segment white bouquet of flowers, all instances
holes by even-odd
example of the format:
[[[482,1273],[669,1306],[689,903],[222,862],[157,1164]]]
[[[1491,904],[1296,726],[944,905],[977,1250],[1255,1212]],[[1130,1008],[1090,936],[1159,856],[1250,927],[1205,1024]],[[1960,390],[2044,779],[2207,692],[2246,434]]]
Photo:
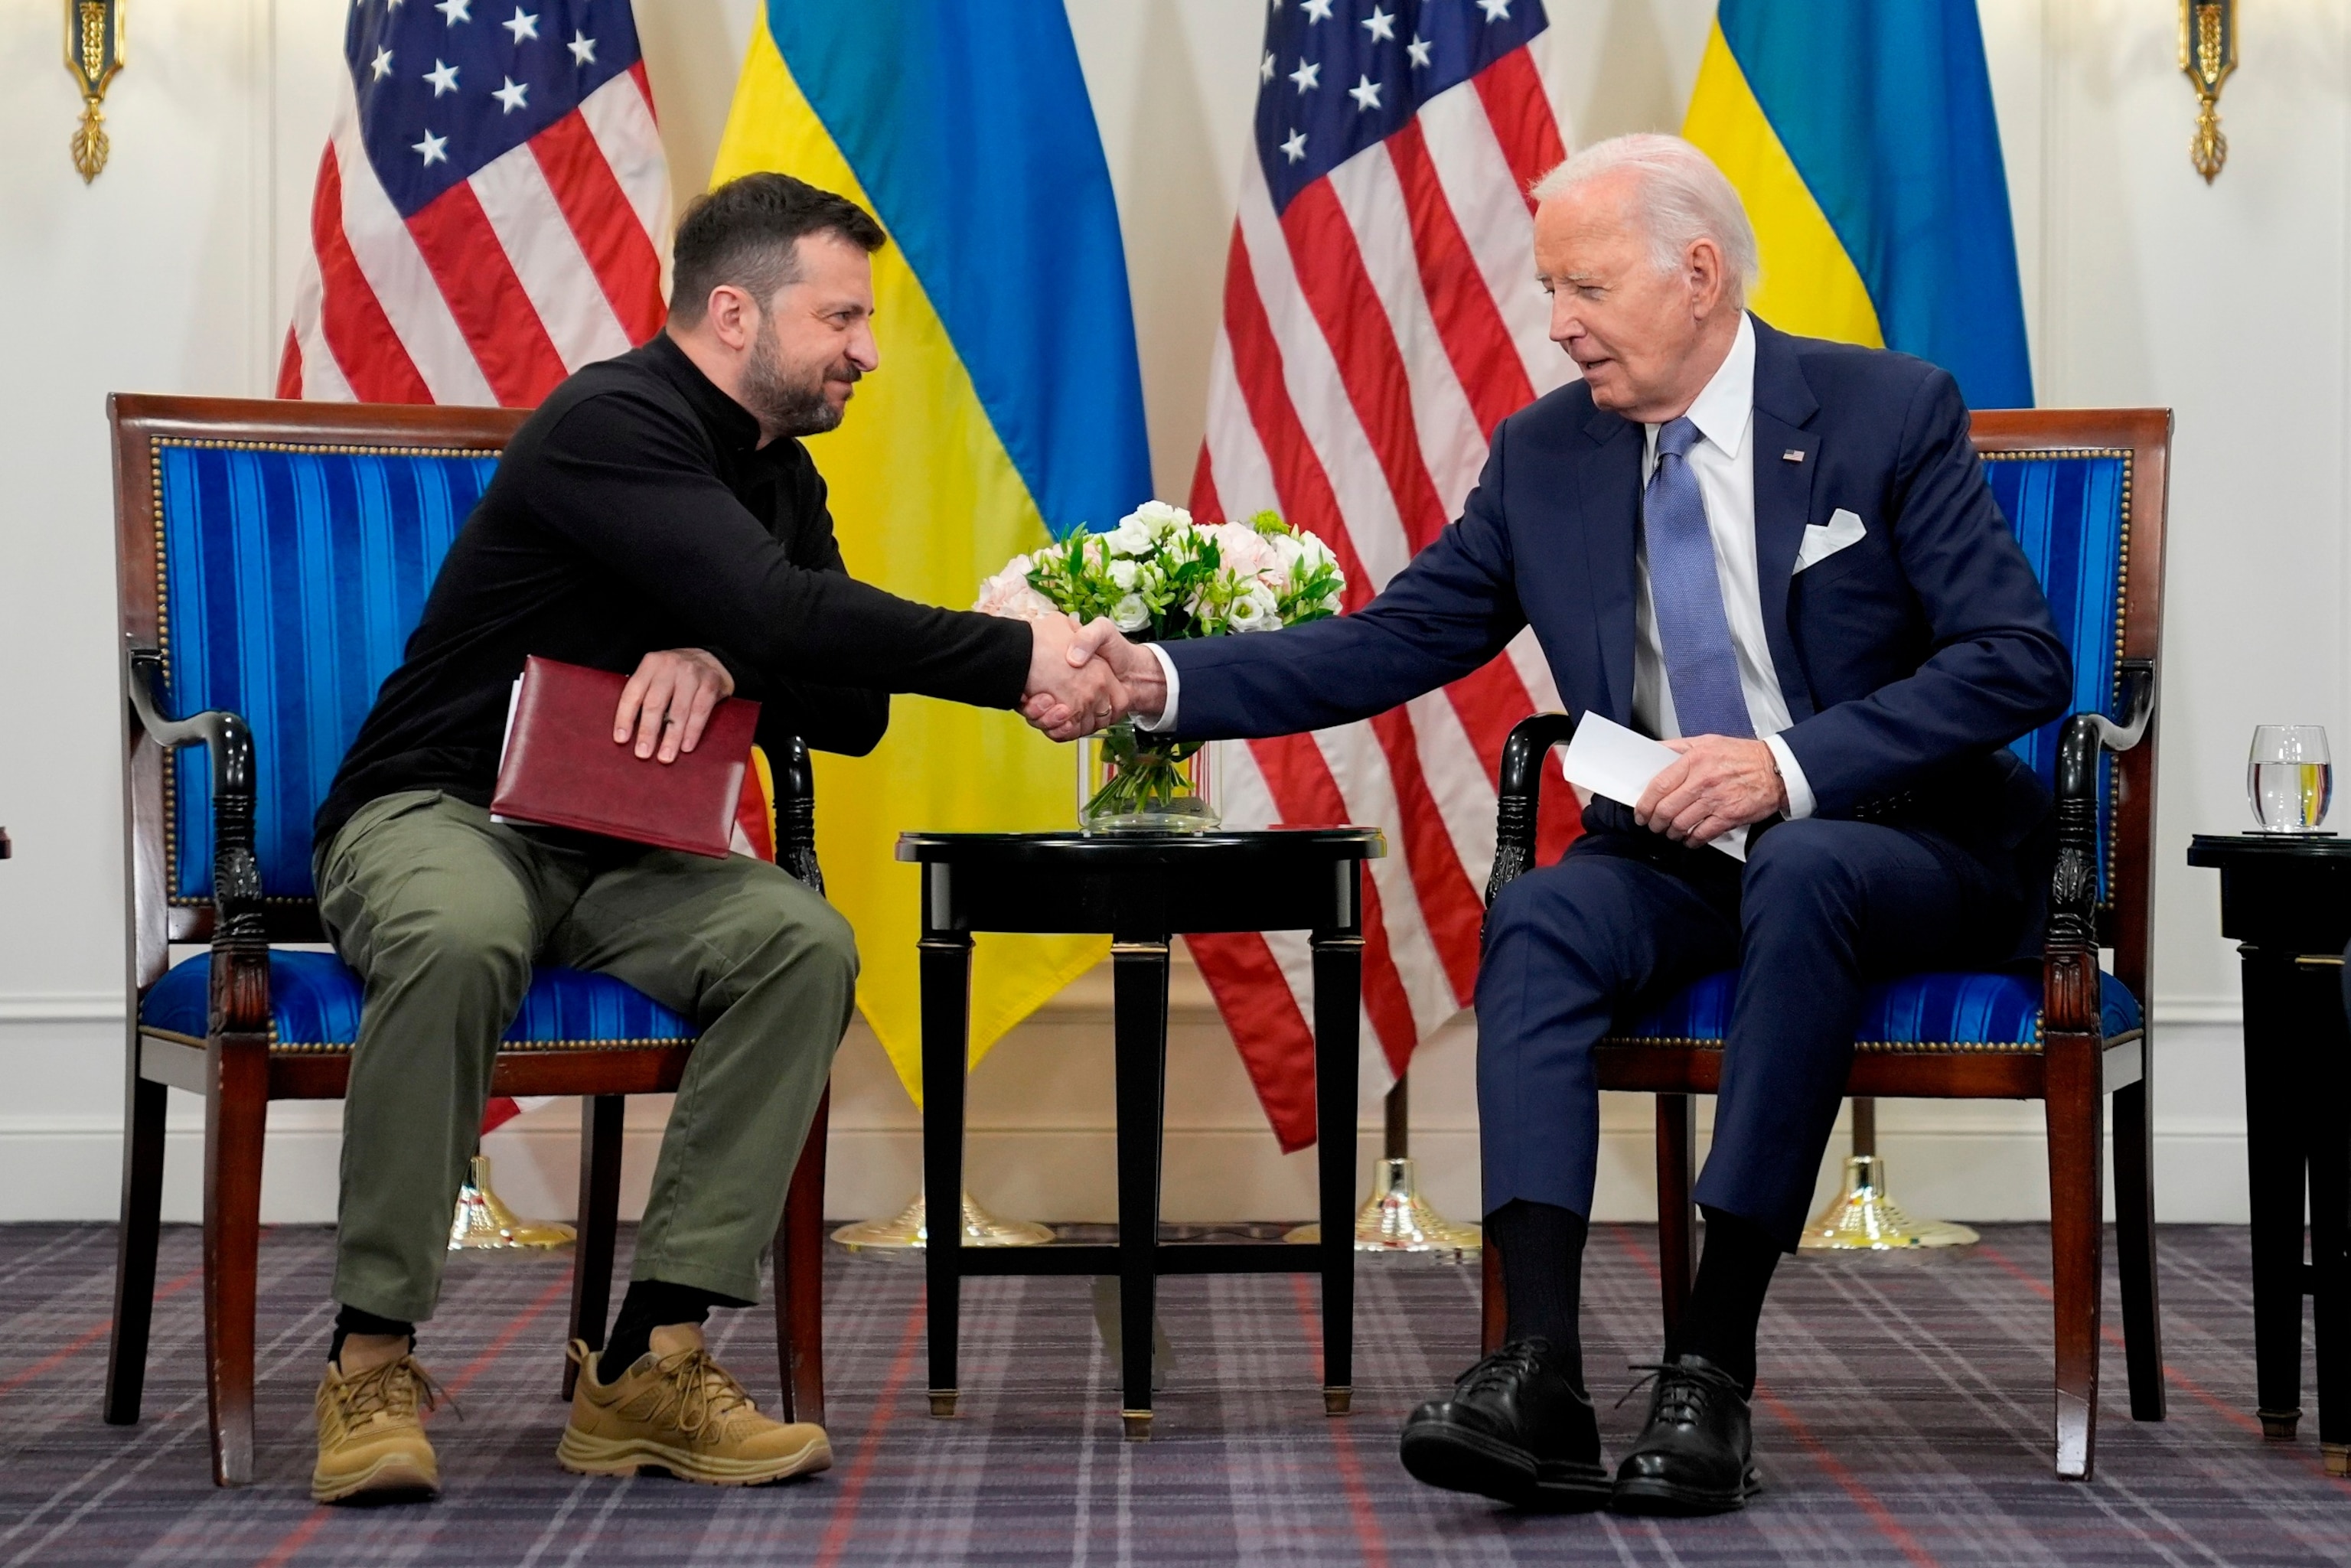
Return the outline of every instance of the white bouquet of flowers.
[[[1199,524],[1183,508],[1151,500],[1106,532],[1074,531],[1031,555],[1019,555],[982,584],[977,610],[1027,621],[1065,612],[1085,622],[1106,617],[1133,641],[1157,641],[1269,631],[1338,614],[1346,580],[1332,552],[1321,540],[1265,510],[1242,522]],[[1086,826],[1215,826],[1196,763],[1200,744],[1161,741],[1121,723],[1104,733],[1080,812]]]

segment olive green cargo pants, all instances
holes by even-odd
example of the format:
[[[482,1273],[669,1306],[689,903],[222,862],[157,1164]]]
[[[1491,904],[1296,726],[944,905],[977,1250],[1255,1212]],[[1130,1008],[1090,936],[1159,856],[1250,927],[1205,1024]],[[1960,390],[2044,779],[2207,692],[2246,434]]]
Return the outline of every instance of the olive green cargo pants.
[[[674,1099],[639,1235],[632,1274],[754,1301],[759,1295],[759,1257],[779,1224],[787,1187],[853,1006],[857,958],[851,927],[825,901],[775,865],[736,855],[725,860],[516,830],[440,791],[409,791],[373,800],[354,815],[316,861],[320,913],[337,950],[366,985],[345,1105],[335,1300],[381,1316],[421,1322],[434,1313],[455,1197],[477,1144],[496,1051],[539,963],[599,971],[621,979],[693,1021],[701,1030]]]

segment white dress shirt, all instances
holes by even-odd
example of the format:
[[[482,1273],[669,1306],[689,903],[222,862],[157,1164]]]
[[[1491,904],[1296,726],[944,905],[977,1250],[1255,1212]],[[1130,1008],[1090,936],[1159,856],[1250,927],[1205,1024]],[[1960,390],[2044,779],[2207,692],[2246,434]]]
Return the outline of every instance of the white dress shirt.
[[[1750,722],[1773,754],[1787,794],[1786,816],[1792,820],[1813,815],[1816,801],[1799,763],[1779,733],[1791,727],[1791,715],[1775,672],[1765,630],[1759,591],[1752,457],[1746,454],[1752,425],[1755,340],[1751,319],[1743,314],[1727,358],[1687,411],[1703,439],[1690,448],[1686,460],[1698,479],[1714,547],[1722,599]],[[1637,600],[1633,703],[1635,724],[1661,738],[1679,737],[1656,621],[1645,545],[1636,552]],[[1165,678],[1165,704],[1156,720],[1136,722],[1146,732],[1168,731],[1176,727],[1180,680],[1173,660],[1156,643],[1147,643]],[[1656,466],[1659,424],[1645,424],[1644,492]]]

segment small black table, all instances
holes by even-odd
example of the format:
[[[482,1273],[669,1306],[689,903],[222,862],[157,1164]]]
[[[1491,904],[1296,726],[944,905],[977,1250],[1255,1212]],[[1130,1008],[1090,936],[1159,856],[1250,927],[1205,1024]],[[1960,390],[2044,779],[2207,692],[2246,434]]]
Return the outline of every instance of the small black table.
[[[1361,883],[1364,862],[1385,854],[1378,830],[1343,828],[1173,834],[902,834],[896,858],[922,865],[921,1009],[926,1212],[933,1216],[926,1245],[930,1405],[935,1417],[956,1414],[959,1282],[967,1274],[1113,1275],[1120,1280],[1123,1434],[1144,1439],[1150,1434],[1155,1278],[1166,1273],[1310,1272],[1321,1275],[1326,1414],[1345,1415],[1352,1400],[1353,1222],[1362,955]],[[1158,1239],[1170,940],[1176,934],[1299,929],[1311,933],[1321,1244],[1163,1242]],[[960,1212],[972,932],[1108,933],[1113,936],[1119,1241],[966,1251],[955,1217]]]
[[[2258,1413],[2268,1438],[2293,1439],[2300,1418],[2302,1298],[2312,1297],[2321,1448],[2329,1473],[2351,1474],[2351,1041],[2342,988],[2344,949],[2351,938],[2351,841],[2324,835],[2196,835],[2187,856],[2189,864],[2220,870],[2222,935],[2238,940],[2241,961],[2249,1179]],[[2310,1260],[2304,1262],[2304,1191],[2307,1195]]]

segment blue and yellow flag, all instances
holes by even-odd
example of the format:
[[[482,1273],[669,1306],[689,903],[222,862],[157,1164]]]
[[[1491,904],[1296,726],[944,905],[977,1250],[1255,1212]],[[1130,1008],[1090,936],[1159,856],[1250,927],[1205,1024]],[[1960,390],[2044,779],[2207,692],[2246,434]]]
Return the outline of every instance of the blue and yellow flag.
[[[2007,186],[1975,0],[1721,0],[1685,122],[1684,136],[1708,152],[1740,192],[1759,235],[1763,278],[1749,304],[1766,320],[1789,332],[1895,348],[1950,370],[1973,408],[2031,406],[2032,383]]]
[[[811,442],[847,564],[856,576],[909,598],[961,607],[1009,559],[1081,524],[1106,527],[1150,496],[1150,475],[1131,306],[1113,189],[1066,15],[1061,4],[974,6],[949,0],[862,0],[853,5],[770,0],[753,34],[712,181],[777,170],[857,200],[880,219],[893,243],[873,258],[881,370],[862,383],[843,426]],[[1072,826],[1077,801],[1074,758],[1011,716],[902,695],[884,743],[870,758],[818,758],[818,838],[831,899],[856,927],[862,961],[859,1004],[919,1103],[917,870],[892,859],[900,830],[1029,830]],[[979,936],[971,1010],[973,1058],[1108,950],[1104,937]]]

